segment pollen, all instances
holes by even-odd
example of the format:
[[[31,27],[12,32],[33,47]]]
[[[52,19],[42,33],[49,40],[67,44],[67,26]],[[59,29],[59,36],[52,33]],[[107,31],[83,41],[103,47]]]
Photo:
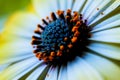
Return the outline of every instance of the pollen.
[[[87,26],[87,20],[83,20],[82,18],[82,14],[80,14],[77,12],[76,11],[72,12],[73,11],[69,9],[66,11],[58,10],[56,13],[52,12],[51,13],[49,18],[48,16],[44,19],[42,19],[43,24],[38,24],[37,27],[34,32],[38,36],[33,35],[32,38],[32,42],[30,43],[34,46],[34,50],[33,52],[35,55],[39,60],[43,60],[46,63],[51,63],[55,64],[66,63],[64,62],[72,60],[77,56],[81,56],[84,51],[89,43],[88,38],[90,38],[91,37],[90,28],[91,27]]]

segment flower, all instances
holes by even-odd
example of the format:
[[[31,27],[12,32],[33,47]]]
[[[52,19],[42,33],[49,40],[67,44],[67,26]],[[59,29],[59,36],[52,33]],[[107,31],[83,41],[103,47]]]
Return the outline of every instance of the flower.
[[[32,4],[33,6],[32,11],[28,12],[18,12],[12,15],[6,23],[5,29],[1,35],[0,45],[0,62],[2,71],[0,74],[0,79],[3,80],[19,80],[17,79],[24,80],[77,80],[119,80],[120,78],[120,61],[120,53],[119,55],[120,49],[120,35],[119,37],[120,31],[120,16],[119,12],[120,8],[120,0],[93,0],[80,0],[82,1],[76,0],[32,0]],[[39,58],[43,60],[38,60],[32,53],[32,49],[33,49],[30,43],[31,41],[31,36],[33,35],[38,36],[42,36],[42,39],[47,40],[43,38],[47,36],[45,36],[48,32],[46,28],[41,35],[36,34],[33,34],[37,24],[41,24],[41,23],[40,19],[44,18],[49,15],[50,12],[54,12],[53,14],[58,10],[63,10],[65,13],[67,9],[71,9],[72,11],[76,11],[80,14],[82,14],[82,20],[82,21],[87,20],[84,27],[88,27],[91,29],[87,33],[88,35],[90,32],[91,36],[86,38],[88,42],[89,40],[89,44],[84,46],[86,49],[81,52],[83,56],[75,55],[75,57],[72,61],[68,61],[64,64],[55,64],[48,61],[47,60],[47,64],[44,59],[46,57]],[[60,24],[61,26],[65,24],[63,20],[59,19],[58,22],[53,20],[53,24],[58,24],[63,22],[63,24]],[[52,28],[50,26],[54,27],[51,22],[48,26],[48,28]],[[71,41],[72,42],[76,42],[76,38],[72,41],[72,37],[69,37]],[[64,49],[64,46],[59,45],[60,49]],[[79,51],[75,46],[75,50],[73,50],[73,53],[76,49],[76,52]],[[62,34],[58,34],[63,36],[62,38],[66,37],[61,33]],[[61,19],[61,17],[58,12],[58,15]],[[72,24],[73,26],[78,25],[76,24]],[[83,31],[86,35],[86,28],[85,32]],[[50,34],[50,38],[52,35],[54,34]],[[58,59],[59,62],[62,59]],[[64,28],[68,27],[69,26],[65,26]],[[61,13],[63,11],[60,11],[60,15]],[[52,19],[56,18],[54,16]],[[56,29],[51,29],[53,31]],[[64,60],[67,57],[65,56]],[[41,27],[40,25],[37,27]],[[80,29],[85,30],[81,28],[80,28]],[[73,33],[70,34],[74,35]],[[82,38],[83,40],[83,37],[79,37]],[[59,28],[58,25],[57,28]],[[39,45],[38,42],[37,45]],[[79,17],[81,16],[76,16]],[[74,16],[73,19],[75,18]]]

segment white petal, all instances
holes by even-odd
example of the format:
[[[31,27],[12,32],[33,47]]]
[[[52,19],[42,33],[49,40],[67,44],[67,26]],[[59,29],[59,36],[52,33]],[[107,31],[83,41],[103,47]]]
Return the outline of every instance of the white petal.
[[[89,53],[87,53],[84,57],[85,60],[92,66],[101,73],[101,76],[102,74],[104,79],[102,80],[119,80],[120,78],[119,74],[120,76],[120,68],[116,65],[110,61],[106,59],[99,56],[94,55]]]
[[[58,75],[58,80],[68,80],[67,73],[67,67],[65,66],[61,66],[60,68],[59,77]]]
[[[73,10],[71,11],[79,11],[82,7],[85,1],[86,0],[75,0],[74,4],[73,5],[73,9],[72,7]]]
[[[7,67],[11,64],[3,64],[1,65],[0,63],[0,73]]]
[[[82,18],[87,19],[89,17],[87,16],[91,16],[90,15],[97,7],[98,6],[104,1],[100,0],[93,0],[93,1],[89,7],[87,9],[84,14],[84,17]]]
[[[91,12],[90,16],[88,16],[87,21],[88,19],[88,24],[98,16],[104,8],[111,0],[104,0],[106,1],[102,1],[102,3],[95,8],[97,9],[94,9],[92,13]],[[100,10],[97,10],[98,9]]]
[[[67,0],[59,0],[60,10],[64,10],[64,12],[67,8]]]
[[[49,5],[50,10],[54,12],[56,12],[59,8],[59,1],[57,0],[50,0]],[[43,13],[44,15],[44,12]],[[46,16],[47,16],[47,15],[46,14]]]
[[[119,51],[120,53],[120,46],[119,48],[120,45],[111,45],[113,44],[109,45],[111,44],[99,43],[94,43],[96,42],[92,43],[87,47],[90,49],[98,53],[99,54],[100,54],[107,57],[120,60],[120,56]]]
[[[75,61],[68,63],[67,70],[68,68],[68,80],[103,80],[100,74],[86,62],[81,58],[79,57],[78,56],[75,60]]]
[[[57,80],[58,78],[58,66],[56,67],[51,67],[48,72],[46,77],[45,80]]]
[[[115,21],[114,21],[108,24],[106,24],[106,25],[99,28],[97,28],[91,31],[94,32],[102,30],[109,29],[113,27],[120,26],[120,19]]]
[[[26,80],[37,80],[37,79],[43,71],[47,66],[46,64],[43,64],[40,66],[29,75]]]
[[[50,4],[49,4],[51,0],[32,0],[33,6],[40,17],[41,18],[46,18],[46,16],[48,16],[50,14],[51,10]]]
[[[73,0],[69,0],[68,2],[67,0],[67,9],[72,9],[72,6]]]
[[[19,74],[12,79],[14,80],[19,80],[19,78],[20,78],[33,69],[37,66],[41,64],[43,62],[41,61],[37,61],[36,63],[31,66],[27,67],[29,68],[23,71]]]
[[[34,31],[37,26],[37,25],[40,21],[38,17],[35,15],[31,13],[18,12],[14,14],[8,19],[8,21],[6,23],[5,28],[5,32],[3,32],[7,35],[10,35],[7,37],[12,37],[16,36],[20,38],[26,38],[31,39],[32,34],[33,36]]]
[[[92,32],[94,32],[94,29],[96,31],[96,29],[106,29],[106,28],[104,28],[105,26],[111,24],[113,22],[117,21],[117,20],[120,20],[119,16],[120,17],[120,14],[117,14],[117,15],[111,17],[96,25],[96,26],[94,26]],[[118,22],[117,24],[119,24]],[[112,27],[114,27],[114,25]],[[104,27],[103,27],[104,26]]]
[[[39,61],[34,57],[33,58],[25,59],[27,60],[22,60],[22,61],[12,65],[6,69],[5,68],[5,72],[4,70],[2,74],[0,77],[1,80],[3,80],[10,79],[10,80],[15,77],[15,76],[19,74],[28,68],[33,65],[37,62]]]
[[[87,2],[86,2],[84,7],[83,8],[81,12],[83,14],[85,14],[86,10],[89,8],[93,1],[94,0],[87,0]]]
[[[33,56],[32,51],[32,46],[30,45],[30,41],[25,39],[26,40],[17,40],[13,42],[7,44],[3,46],[3,47],[0,52],[1,56],[0,57],[1,60],[0,63],[4,63],[11,62],[25,58],[27,58]],[[3,54],[4,53],[6,54]]]
[[[89,39],[91,40],[100,41],[107,42],[120,43],[120,28],[115,28],[107,30],[94,33],[93,34],[91,38]]]
[[[95,20],[90,23],[90,25],[91,25],[96,22],[102,18],[107,15],[114,10],[120,5],[120,0],[115,0],[113,4],[112,4],[104,11],[103,12],[104,15],[99,15]]]

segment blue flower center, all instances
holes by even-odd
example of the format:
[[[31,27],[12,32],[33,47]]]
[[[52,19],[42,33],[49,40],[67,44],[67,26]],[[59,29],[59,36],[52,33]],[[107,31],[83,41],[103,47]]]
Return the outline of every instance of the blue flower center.
[[[88,39],[91,35],[90,32],[90,28],[87,26],[86,21],[87,20],[83,21],[82,19],[82,15],[77,12],[74,12],[73,16],[71,13],[71,10],[67,10],[66,15],[64,15],[64,12],[60,10],[59,9],[57,13],[58,15],[58,19],[54,13],[51,13],[51,17],[52,21],[47,16],[47,20],[43,19],[42,20],[44,24],[44,26],[40,25],[38,25],[38,27],[35,31],[36,34],[40,35],[39,37],[35,36],[32,37],[32,46],[33,44],[35,49],[34,52],[36,56],[39,60],[42,60],[47,63],[52,63],[57,64],[64,63],[68,61],[72,60],[77,56],[81,56],[82,54],[86,49],[86,45],[90,44],[89,43]]]
[[[57,46],[56,48],[59,48],[60,45],[64,45],[67,44],[63,41],[65,37],[70,37],[68,38],[72,37],[72,36],[68,27],[67,23],[62,19],[57,19],[56,21],[52,22],[48,25],[46,26],[44,31],[41,35],[42,43],[41,44],[45,46],[47,46],[42,49],[43,53],[45,51],[56,51],[58,50],[54,48],[54,46],[58,45]]]

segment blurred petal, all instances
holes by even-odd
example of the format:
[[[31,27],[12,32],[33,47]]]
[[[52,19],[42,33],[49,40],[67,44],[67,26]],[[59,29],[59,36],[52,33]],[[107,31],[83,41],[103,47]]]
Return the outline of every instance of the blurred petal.
[[[51,0],[32,0],[32,2],[36,12],[37,12],[40,18],[46,18],[44,17],[49,16],[50,12],[51,12],[51,8],[56,5],[51,5],[50,7]],[[52,11],[54,11],[53,9]]]
[[[3,80],[9,79],[9,80],[13,79],[16,75],[18,75],[25,70],[30,66],[34,65],[39,61],[34,57],[32,58],[28,58],[30,59],[23,60],[17,63],[12,65],[6,69],[5,68],[5,72],[4,70],[0,76],[0,79]],[[23,65],[23,63],[24,63],[24,64]],[[14,75],[14,73],[15,73],[15,74]]]
[[[103,80],[100,74],[92,67],[85,61],[81,58],[78,57],[74,60],[76,61],[70,62],[69,62],[67,67],[68,71],[67,75],[68,73],[68,80]]]
[[[74,4],[73,5],[72,11],[78,11],[79,13],[79,11],[82,7],[85,1],[86,0],[75,0]]]
[[[62,65],[60,68],[59,75],[58,76],[58,80],[68,80],[67,71],[67,70],[66,66]]]
[[[48,72],[46,77],[45,80],[57,80],[58,78],[58,73],[59,73],[58,69],[59,71],[58,66],[55,67],[51,67]]]
[[[5,35],[9,38],[9,37],[13,37],[13,35],[14,35],[20,38],[23,37],[24,38],[25,37],[29,39],[30,38],[31,38],[32,33],[33,35],[34,30],[39,22],[40,22],[39,18],[37,18],[37,16],[31,13],[26,13],[28,12],[24,13],[26,12],[18,12],[14,14],[7,20],[9,21],[7,21],[5,26],[5,30],[3,34],[4,35]],[[11,35],[9,36],[6,35]]]
[[[88,24],[93,20],[100,14],[101,14],[101,13],[108,4],[108,2],[109,4],[111,0],[104,0],[106,1],[102,1],[102,3],[97,6],[87,18],[88,22]]]
[[[99,16],[94,19],[96,20],[94,20],[89,24],[92,25],[93,24],[102,18],[107,15],[114,10],[119,6],[120,6],[120,0],[114,0],[116,1],[112,2],[113,3],[102,12],[103,14],[104,15],[99,15]]]
[[[60,10],[64,10],[64,12],[67,8],[67,0],[59,0]]]
[[[26,74],[30,72],[31,71],[33,71],[31,70],[37,67],[41,67],[39,65],[43,62],[41,61],[37,61],[34,65],[30,66],[28,66],[28,68],[20,73],[20,74],[14,77],[13,80],[18,80]]]
[[[93,43],[92,43],[87,47],[90,49],[98,53],[99,54],[100,54],[107,57],[120,60],[120,52],[119,54],[120,50],[120,45],[118,44],[114,45],[116,44],[109,44],[105,43],[107,44],[103,43],[101,43],[97,42],[99,43],[95,42]]]
[[[68,2],[67,0],[67,9],[72,9],[72,6],[73,0],[69,0]]]
[[[84,19],[87,19],[88,15],[89,17],[91,13],[96,9],[98,5],[102,4],[103,1],[101,0],[93,0],[92,2],[87,9],[83,15],[84,15]]]
[[[87,1],[84,7],[83,8],[81,13],[84,14],[85,14],[86,11],[92,3],[94,1],[92,0],[87,0]]]
[[[118,14],[114,16],[109,18],[106,20],[105,20],[92,28],[94,29],[90,32],[93,32],[106,29],[112,28],[120,25],[120,21],[119,23],[120,17],[119,19],[120,15],[120,14]]]
[[[37,80],[38,78],[45,69],[46,69],[47,65],[45,64],[42,65],[35,70],[28,76],[26,80]]]
[[[119,74],[120,76],[120,67],[119,67],[110,61],[99,56],[92,54],[88,53],[83,57],[85,61],[86,61],[98,71],[99,71],[102,76],[103,76],[104,80],[119,80],[120,78]]]
[[[94,33],[93,34],[91,38],[89,39],[95,41],[109,42],[116,43],[120,43],[120,35],[119,37],[120,33],[120,28],[114,28],[112,29],[106,30]]]

